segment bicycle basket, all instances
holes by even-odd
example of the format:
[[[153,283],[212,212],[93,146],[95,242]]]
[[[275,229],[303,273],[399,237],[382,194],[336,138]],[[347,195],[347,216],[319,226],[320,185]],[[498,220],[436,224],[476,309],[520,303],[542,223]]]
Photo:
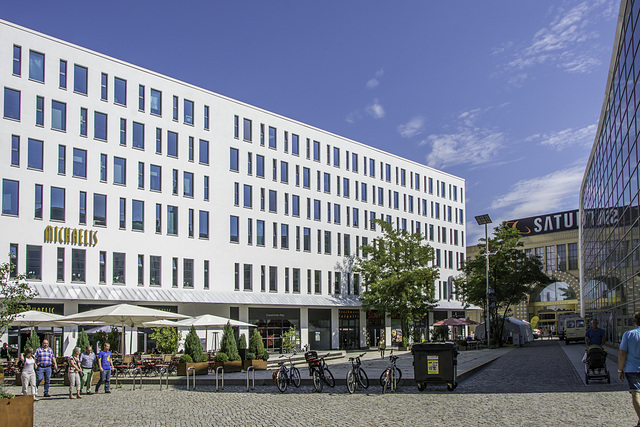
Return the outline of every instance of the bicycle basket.
[[[305,359],[306,361],[309,365],[309,367],[318,367],[320,366],[320,362],[317,355],[317,352],[312,350],[305,353]]]

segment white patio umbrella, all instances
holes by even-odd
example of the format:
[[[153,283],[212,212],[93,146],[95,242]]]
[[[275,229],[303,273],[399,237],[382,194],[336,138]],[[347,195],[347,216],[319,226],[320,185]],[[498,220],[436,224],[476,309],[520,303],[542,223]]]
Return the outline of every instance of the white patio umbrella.
[[[184,327],[184,325],[178,323],[178,322],[170,320],[159,320],[157,321],[145,322],[141,325],[146,328],[151,328],[172,327]],[[187,319],[182,319],[185,320],[189,320]]]
[[[21,327],[30,327],[33,334],[33,329],[38,326],[59,327],[63,328],[70,325],[61,321],[64,317],[64,316],[33,310],[32,310],[19,313],[10,324],[10,326]],[[20,333],[18,333],[18,350],[20,353],[21,346]]]
[[[142,326],[145,322],[149,322],[167,319],[185,319],[189,316],[128,304],[118,304],[71,315],[65,317],[64,321],[96,321],[111,325],[118,325],[123,327],[121,340],[123,350],[123,354],[126,354],[126,348],[124,344],[124,337],[125,327],[128,326],[132,329],[138,326]],[[130,349],[132,346],[132,334],[130,340]]]
[[[257,327],[255,325],[240,321],[209,314],[202,315],[176,322],[184,326],[205,327],[205,351],[208,351],[208,328],[222,328],[229,322],[232,326],[253,327]]]

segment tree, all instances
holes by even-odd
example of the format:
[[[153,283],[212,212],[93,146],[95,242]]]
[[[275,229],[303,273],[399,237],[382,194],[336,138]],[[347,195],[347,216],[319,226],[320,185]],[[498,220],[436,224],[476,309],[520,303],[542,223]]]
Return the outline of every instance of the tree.
[[[168,326],[166,327],[158,328],[154,328],[150,338],[156,341],[157,346],[160,351],[165,354],[173,354],[178,351],[179,343],[182,334],[177,329],[173,327]]]
[[[390,224],[378,219],[373,221],[382,229],[383,235],[361,249],[367,257],[358,259],[356,269],[362,276],[366,288],[359,297],[364,309],[369,310],[374,309],[399,318],[401,323],[404,346],[407,343],[414,323],[424,318],[434,306],[436,301],[434,296],[435,282],[439,276],[438,267],[429,265],[434,259],[434,250],[427,244],[420,233],[412,234],[402,230],[395,230]]]
[[[198,336],[194,326],[192,325],[189,332],[186,337],[184,345],[185,353],[186,354],[190,355],[194,362],[202,362],[206,361],[206,357],[203,353],[202,344]]]
[[[38,335],[35,331],[36,330],[32,329],[30,334],[25,343],[23,349],[30,348],[34,350],[34,351],[41,346],[41,342]]]
[[[38,292],[31,288],[26,281],[26,275],[16,273],[14,277],[11,277],[12,271],[15,268],[10,262],[0,264],[0,336],[4,334],[9,326],[15,319],[19,313],[29,310],[30,306],[26,303],[37,296]]]
[[[293,351],[294,349],[298,347],[299,341],[299,333],[296,329],[295,326],[291,326],[289,330],[282,335],[282,346],[284,351],[288,353]]]
[[[250,353],[258,359],[268,360],[268,353],[265,348],[263,342],[262,337],[259,332],[258,329],[254,329],[250,337],[249,341],[248,354]]]
[[[237,361],[242,360],[238,352],[237,345],[233,329],[229,322],[223,327],[223,334],[221,340],[221,351],[225,353],[229,358],[230,361]]]
[[[490,257],[489,262],[489,285],[493,301],[490,305],[489,310],[492,343],[502,345],[502,338],[506,318],[510,312],[512,307],[525,300],[537,286],[550,284],[552,280],[543,272],[543,265],[537,257],[527,255],[522,248],[523,244],[520,239],[520,233],[517,229],[508,227],[504,223],[495,228],[493,236],[488,243]],[[463,263],[463,274],[455,279],[457,293],[462,301],[486,308],[487,291],[486,266],[485,249],[486,243],[485,239],[481,239],[485,244],[478,244],[480,251],[478,256]]]
[[[86,333],[84,329],[83,329],[78,333],[78,337],[76,343],[76,347],[80,347],[81,351],[85,351],[87,346],[91,345],[90,344],[89,338],[87,333]]]

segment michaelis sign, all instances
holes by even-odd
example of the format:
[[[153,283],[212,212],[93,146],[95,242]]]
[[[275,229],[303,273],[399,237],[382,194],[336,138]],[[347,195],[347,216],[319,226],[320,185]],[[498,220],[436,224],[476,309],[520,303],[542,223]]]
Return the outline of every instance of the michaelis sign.
[[[507,227],[518,229],[523,236],[528,236],[545,234],[555,232],[574,230],[579,228],[578,217],[578,210],[561,212],[549,214],[509,221],[507,221]]]
[[[44,234],[44,242],[49,243],[68,244],[80,246],[89,246],[94,247],[98,243],[97,230],[95,231],[84,229],[66,227],[50,226],[51,225],[45,227]]]

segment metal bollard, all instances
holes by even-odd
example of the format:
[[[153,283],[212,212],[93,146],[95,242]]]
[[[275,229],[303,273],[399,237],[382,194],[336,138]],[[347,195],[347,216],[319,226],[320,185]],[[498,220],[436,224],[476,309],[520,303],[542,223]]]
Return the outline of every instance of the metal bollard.
[[[219,366],[216,370],[216,391],[218,391],[218,373],[221,372],[222,384],[221,390],[222,389],[224,389],[224,368],[221,366]]]
[[[142,387],[142,374],[140,368],[135,368],[133,372],[132,386],[132,390],[135,390],[136,388],[136,377],[140,376],[139,377],[139,389],[143,388]]]
[[[115,381],[115,389],[120,388],[123,386],[118,384],[119,370],[117,369],[116,368],[114,377]]]
[[[247,391],[249,391],[250,390],[249,385],[249,372],[251,371],[253,375],[252,376],[252,385],[251,390],[255,390],[255,370],[253,366],[249,366],[246,371]]]
[[[161,368],[160,373],[160,381],[159,379],[160,386],[160,390],[162,390],[162,382],[163,376],[165,377],[166,381],[166,387],[168,390],[168,369],[166,368]]]
[[[193,367],[189,367],[187,370],[187,379],[186,377],[187,385],[187,390],[189,390],[189,374],[192,370],[193,374],[193,390],[197,389],[196,388],[196,375],[195,368]]]

